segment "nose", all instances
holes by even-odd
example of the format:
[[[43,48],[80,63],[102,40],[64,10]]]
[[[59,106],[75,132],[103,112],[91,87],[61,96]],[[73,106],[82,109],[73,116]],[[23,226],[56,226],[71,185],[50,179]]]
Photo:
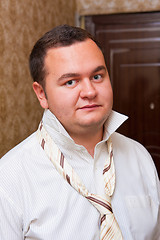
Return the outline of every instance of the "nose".
[[[97,94],[96,88],[90,79],[84,79],[81,83],[81,90],[80,94],[81,98],[86,98],[91,99],[95,98],[95,97]]]

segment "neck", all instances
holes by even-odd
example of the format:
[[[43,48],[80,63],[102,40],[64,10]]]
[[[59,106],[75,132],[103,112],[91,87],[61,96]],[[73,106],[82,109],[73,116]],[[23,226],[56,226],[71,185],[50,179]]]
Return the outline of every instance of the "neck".
[[[76,144],[84,146],[87,150],[89,154],[93,157],[94,157],[94,152],[96,144],[102,140],[103,136],[103,128],[99,129],[101,130],[95,132],[94,134],[93,132],[91,133],[80,134],[74,135],[70,134],[70,135],[75,142]]]

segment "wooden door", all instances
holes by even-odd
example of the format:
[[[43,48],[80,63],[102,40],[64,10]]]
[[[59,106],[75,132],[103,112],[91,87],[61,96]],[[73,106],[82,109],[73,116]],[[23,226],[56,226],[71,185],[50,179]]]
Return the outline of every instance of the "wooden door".
[[[129,116],[129,120],[119,128],[119,132],[140,142],[146,147],[151,154],[155,163],[160,177],[160,13],[153,13],[129,14],[102,15],[100,16],[89,16],[85,18],[86,28],[88,30],[94,35],[101,44],[112,83],[114,95],[114,102],[113,109]]]

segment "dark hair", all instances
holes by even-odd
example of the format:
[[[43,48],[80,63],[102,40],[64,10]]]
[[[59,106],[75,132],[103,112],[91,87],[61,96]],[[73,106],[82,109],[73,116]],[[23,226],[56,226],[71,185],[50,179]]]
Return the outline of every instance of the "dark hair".
[[[47,52],[50,48],[54,48],[72,45],[73,44],[77,42],[81,42],[84,41],[89,38],[95,42],[100,49],[100,46],[98,42],[94,39],[92,35],[85,30],[78,27],[75,27],[67,25],[61,25],[54,28],[43,35],[36,43],[33,48],[29,58],[29,66],[31,75],[33,79],[33,81],[35,81],[41,84],[44,89],[45,87],[45,81],[44,81],[46,73],[45,71],[44,60]]]

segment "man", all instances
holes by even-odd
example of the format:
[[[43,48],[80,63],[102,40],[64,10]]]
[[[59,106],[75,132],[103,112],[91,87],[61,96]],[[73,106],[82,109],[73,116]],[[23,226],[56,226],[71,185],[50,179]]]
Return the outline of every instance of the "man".
[[[160,188],[157,174],[152,159],[146,150],[138,143],[115,132],[118,127],[127,119],[124,115],[112,111],[112,90],[103,54],[98,44],[89,33],[79,28],[63,25],[55,28],[44,35],[35,45],[30,56],[30,69],[33,80],[33,88],[41,105],[45,109],[43,117],[38,130],[3,157],[0,162],[0,239],[7,240],[37,239],[48,240],[56,239],[65,240],[121,239],[130,240],[160,240],[160,225],[159,212],[160,199],[159,192]]]

